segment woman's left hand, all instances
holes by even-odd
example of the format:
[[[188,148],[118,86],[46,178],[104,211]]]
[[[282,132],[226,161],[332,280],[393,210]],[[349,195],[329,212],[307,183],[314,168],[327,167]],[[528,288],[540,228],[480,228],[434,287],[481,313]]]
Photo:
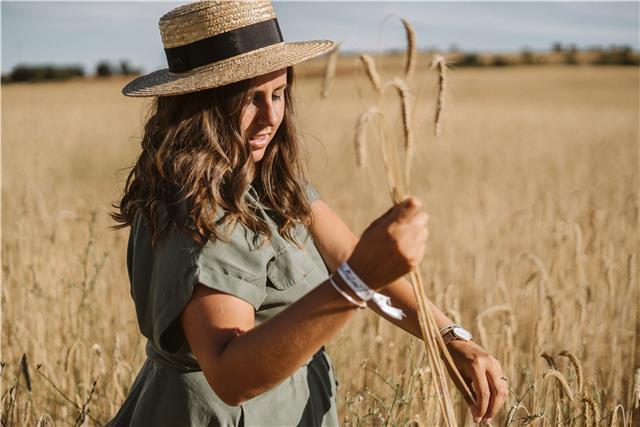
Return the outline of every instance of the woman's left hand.
[[[452,340],[447,346],[454,362],[458,370],[467,384],[475,399],[475,406],[472,402],[468,402],[476,423],[482,421],[488,424],[503,405],[508,395],[508,390],[506,378],[503,373],[501,366],[498,360],[473,341]],[[465,395],[460,385],[456,384],[462,394]]]

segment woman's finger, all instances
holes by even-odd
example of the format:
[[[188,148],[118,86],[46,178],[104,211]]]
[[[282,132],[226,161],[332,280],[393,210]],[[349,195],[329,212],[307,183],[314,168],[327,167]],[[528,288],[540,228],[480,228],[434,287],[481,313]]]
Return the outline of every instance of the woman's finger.
[[[479,422],[483,417],[486,412],[490,398],[490,390],[485,372],[485,364],[479,356],[478,358],[471,362],[472,369],[472,378],[475,395],[476,404],[474,408],[474,421]]]
[[[487,368],[486,375],[491,393],[491,394],[487,410],[484,416],[485,422],[490,422],[500,409],[504,403],[508,395],[507,383],[504,378],[501,367],[496,360],[492,365]]]

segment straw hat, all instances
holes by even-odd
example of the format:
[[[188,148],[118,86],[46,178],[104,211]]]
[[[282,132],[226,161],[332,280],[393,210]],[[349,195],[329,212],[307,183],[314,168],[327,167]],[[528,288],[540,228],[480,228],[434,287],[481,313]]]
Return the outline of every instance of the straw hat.
[[[122,92],[125,96],[142,97],[176,95],[220,86],[279,70],[329,51],[335,46],[330,40],[318,40],[298,42],[284,42],[271,2],[263,0],[236,1],[224,0],[205,0],[190,3],[173,9],[160,18],[159,25],[162,40],[169,67],[136,78],[123,87]]]

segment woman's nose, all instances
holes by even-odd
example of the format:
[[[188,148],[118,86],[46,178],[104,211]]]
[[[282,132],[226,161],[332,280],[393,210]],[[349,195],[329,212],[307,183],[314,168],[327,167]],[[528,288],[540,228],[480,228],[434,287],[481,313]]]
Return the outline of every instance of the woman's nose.
[[[259,123],[265,125],[274,126],[277,122],[277,114],[272,101],[268,99],[266,102],[262,103],[261,107],[259,111]]]

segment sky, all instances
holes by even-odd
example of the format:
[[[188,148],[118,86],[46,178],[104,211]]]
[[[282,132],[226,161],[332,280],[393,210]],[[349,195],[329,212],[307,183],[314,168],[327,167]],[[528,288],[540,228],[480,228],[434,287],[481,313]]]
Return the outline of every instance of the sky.
[[[285,41],[327,39],[342,42],[342,51],[376,51],[380,49],[403,49],[405,44],[404,32],[398,19],[385,19],[386,15],[393,14],[408,19],[416,30],[418,48],[447,51],[454,45],[463,51],[497,52],[518,51],[525,47],[534,50],[547,50],[555,42],[574,44],[580,48],[591,46],[629,45],[636,50],[640,50],[640,2],[578,1],[553,2],[549,1],[424,1],[402,2],[274,1],[274,6]],[[117,65],[122,59],[146,73],[167,67],[157,20],[169,10],[186,2],[141,1],[127,2],[95,1],[9,1],[1,0],[2,74],[8,73],[18,63],[34,64],[83,65],[87,74],[93,74],[97,63],[103,59]]]

